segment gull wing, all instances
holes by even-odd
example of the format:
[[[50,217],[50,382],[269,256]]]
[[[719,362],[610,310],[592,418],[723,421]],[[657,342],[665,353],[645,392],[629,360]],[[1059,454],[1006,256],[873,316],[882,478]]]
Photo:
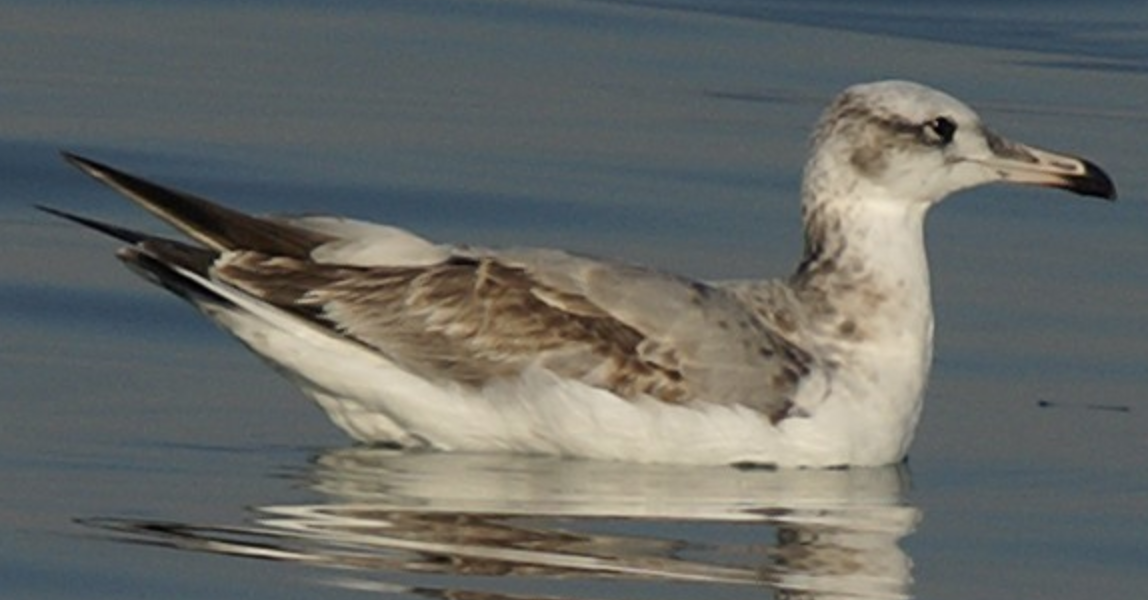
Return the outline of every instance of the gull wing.
[[[713,403],[746,405],[776,422],[788,416],[794,389],[809,369],[809,357],[775,332],[735,297],[718,288],[639,267],[602,261],[553,250],[473,250],[439,246],[395,228],[327,217],[287,218],[250,216],[75,156],[68,159],[201,243],[215,260],[204,261],[201,253],[190,267],[215,285],[226,286],[383,355],[403,368],[429,379],[477,387],[539,367],[632,400],[647,398],[673,404]],[[140,269],[153,272],[181,256],[169,256],[173,247],[186,254],[185,244],[119,235],[136,249],[120,255]],[[90,220],[63,215],[113,235],[117,229]],[[182,271],[167,268],[163,275],[177,278]]]

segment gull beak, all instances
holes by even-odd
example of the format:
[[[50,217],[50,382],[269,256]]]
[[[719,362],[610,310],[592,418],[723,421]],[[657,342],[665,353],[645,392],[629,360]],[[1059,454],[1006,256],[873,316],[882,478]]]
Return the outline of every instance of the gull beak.
[[[988,144],[993,153],[989,158],[976,161],[997,172],[1003,181],[1060,188],[1082,195],[1114,200],[1117,195],[1114,183],[1102,169],[1088,160],[1043,150],[1010,141],[986,131]]]

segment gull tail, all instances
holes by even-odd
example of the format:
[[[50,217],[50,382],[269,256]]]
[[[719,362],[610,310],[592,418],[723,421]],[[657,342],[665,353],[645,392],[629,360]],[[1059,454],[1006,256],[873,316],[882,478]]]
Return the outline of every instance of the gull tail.
[[[313,248],[331,240],[326,236],[270,219],[257,217],[224,207],[194,195],[165,187],[86,158],[67,152],[61,152],[64,159],[85,173],[115,190],[194,240],[217,252],[232,250],[250,250],[274,255],[306,259]],[[45,209],[51,213],[132,243],[137,243],[120,235],[132,236],[140,234],[53,209]]]

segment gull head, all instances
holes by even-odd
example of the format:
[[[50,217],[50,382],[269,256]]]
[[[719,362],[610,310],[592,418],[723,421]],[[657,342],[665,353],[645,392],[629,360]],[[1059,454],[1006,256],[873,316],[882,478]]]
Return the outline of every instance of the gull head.
[[[853,86],[843,91],[826,111],[814,136],[812,154],[805,173],[805,200],[813,203],[830,198],[861,198],[927,207],[960,190],[997,181],[1061,188],[1086,196],[1114,199],[1117,193],[1111,179],[1095,164],[1077,157],[1043,150],[1006,139],[984,126],[976,113],[960,101],[938,90],[907,81],[886,81]]]

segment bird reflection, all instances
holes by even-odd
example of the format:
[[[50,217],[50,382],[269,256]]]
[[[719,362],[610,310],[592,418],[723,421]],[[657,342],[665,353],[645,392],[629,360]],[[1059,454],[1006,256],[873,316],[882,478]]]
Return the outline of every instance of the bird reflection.
[[[903,500],[908,478],[905,468],[763,471],[640,465],[522,456],[401,453],[382,449],[352,448],[322,453],[300,477],[322,498],[318,502],[270,504],[256,509],[249,523],[234,527],[108,518],[86,520],[87,524],[116,531],[126,541],[215,553],[336,567],[327,583],[349,588],[412,593],[439,598],[478,600],[587,597],[579,582],[637,581],[640,596],[652,597],[650,586],[691,582],[701,585],[756,587],[779,598],[908,598],[911,564],[898,542],[915,527],[921,513]],[[521,595],[499,587],[509,577],[540,593]]]

